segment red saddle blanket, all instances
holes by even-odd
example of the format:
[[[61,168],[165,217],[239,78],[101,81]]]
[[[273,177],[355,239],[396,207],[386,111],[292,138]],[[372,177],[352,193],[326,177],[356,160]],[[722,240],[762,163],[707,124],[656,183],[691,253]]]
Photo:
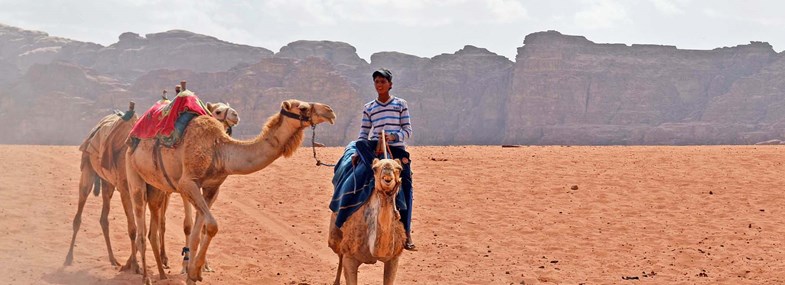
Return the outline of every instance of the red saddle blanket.
[[[186,90],[180,93],[173,101],[165,100],[160,100],[142,115],[133,127],[130,133],[131,138],[145,139],[156,138],[160,140],[166,145],[171,146],[177,143],[184,130],[176,130],[175,126],[181,114],[188,112],[197,115],[208,115],[209,113],[204,103],[191,92]]]

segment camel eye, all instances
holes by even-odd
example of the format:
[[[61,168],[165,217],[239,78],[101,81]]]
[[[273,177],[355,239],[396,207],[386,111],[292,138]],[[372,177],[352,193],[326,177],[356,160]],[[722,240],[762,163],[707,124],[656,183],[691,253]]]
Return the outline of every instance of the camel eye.
[[[221,113],[221,111],[217,111],[216,114],[220,115]]]

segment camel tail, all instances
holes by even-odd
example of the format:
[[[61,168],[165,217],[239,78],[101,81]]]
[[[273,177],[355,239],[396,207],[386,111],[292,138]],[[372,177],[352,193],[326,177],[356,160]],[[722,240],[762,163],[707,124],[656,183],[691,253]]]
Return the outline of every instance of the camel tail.
[[[96,175],[94,179],[93,192],[94,196],[98,196],[100,194],[101,184],[101,178]]]

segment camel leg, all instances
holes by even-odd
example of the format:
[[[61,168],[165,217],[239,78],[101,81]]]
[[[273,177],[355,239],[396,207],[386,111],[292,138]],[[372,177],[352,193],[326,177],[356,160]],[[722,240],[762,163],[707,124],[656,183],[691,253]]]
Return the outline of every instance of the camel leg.
[[[353,258],[346,255],[343,255],[344,276],[346,280],[346,285],[357,285],[358,283],[357,276],[358,278],[358,269],[361,263],[357,260]]]
[[[150,210],[151,222],[149,234],[149,240],[156,261],[161,281],[167,279],[166,273],[164,271],[163,264],[161,258],[161,251],[159,248],[162,242],[159,238],[160,231],[159,227],[161,220],[161,211],[164,203],[168,195],[161,191],[150,186],[147,189],[148,205]]]
[[[168,257],[166,253],[165,244],[164,239],[165,241],[166,221],[166,214],[171,194],[171,193],[162,195],[164,196],[161,206],[160,204],[159,228],[160,248],[161,261],[163,268],[168,269],[170,268],[168,264]]]
[[[113,266],[120,266],[119,262],[118,262],[113,254],[109,232],[109,222],[108,218],[110,207],[112,197],[114,193],[114,186],[107,181],[102,179],[101,181],[102,193],[102,210],[100,218],[100,223],[105,241],[110,261]]]
[[[188,238],[191,234],[194,224],[193,211],[191,208],[191,202],[182,195],[179,196],[183,198],[183,209],[185,213],[185,217],[183,219],[183,231],[185,234],[185,243],[186,249],[188,246]],[[210,266],[207,262],[207,258],[205,256],[204,267],[202,267],[202,272],[216,272]],[[188,260],[184,258],[183,261],[183,268],[180,272],[180,274],[186,274],[186,267],[188,267]],[[203,238],[207,233],[202,233]],[[212,203],[210,203],[210,207],[212,207]]]
[[[130,195],[127,181],[121,181],[116,187],[120,195],[127,221],[127,230],[129,238],[131,242],[131,253],[125,264],[121,267],[120,271],[135,273],[139,274],[141,273],[141,269],[136,258],[137,247],[135,242],[136,238],[136,224],[134,216],[133,206]]]
[[[203,195],[204,195],[210,209],[212,209],[212,207],[217,198],[220,189],[221,188],[217,187],[213,189],[203,189]],[[216,271],[211,268],[210,268],[207,260],[205,256],[205,262],[203,268],[203,272],[214,272]],[[207,234],[206,229],[202,231],[202,239],[206,238]]]
[[[188,275],[190,271],[194,270],[192,266],[199,248],[200,241],[201,235],[197,234],[198,231],[194,231],[192,230],[189,234],[187,241],[188,243],[186,248],[189,249],[189,252],[185,253],[183,262],[184,268],[184,273]],[[201,227],[204,223],[203,216],[201,212],[197,211],[195,214],[193,227]],[[195,281],[193,281],[187,276],[186,275],[187,284],[195,284]]]
[[[64,265],[71,265],[73,260],[73,249],[75,244],[75,240],[81,224],[81,217],[83,209],[91,189],[94,184],[97,177],[96,173],[89,164],[84,164],[81,170],[81,175],[79,183],[79,198],[77,211],[73,221],[73,233],[70,247],[65,260]]]
[[[340,280],[342,268],[342,262],[343,256],[344,255],[340,254],[337,256],[339,257],[339,261],[337,271],[335,280],[333,284],[336,285],[340,285]]]
[[[185,195],[180,195],[182,199],[183,203],[184,213],[183,226],[183,230],[186,238],[185,243],[186,247],[188,247],[189,241],[188,239],[193,227],[194,219],[191,204],[188,200]],[[188,261],[184,259],[181,274],[186,274],[186,269],[188,265]]]
[[[384,275],[383,284],[386,285],[390,285],[394,284],[395,279],[397,271],[399,257],[396,257],[384,263]]]
[[[218,230],[217,222],[214,218],[204,197],[201,193],[200,188],[196,183],[186,176],[180,180],[178,189],[181,191],[181,194],[185,194],[196,208],[198,212],[195,224],[193,229],[201,229],[203,224],[207,233],[205,239],[200,242],[201,230],[192,230],[189,239],[189,245],[192,252],[198,252],[195,256],[194,262],[189,262],[187,271],[189,284],[198,281],[202,281],[201,272],[202,266],[204,265],[206,252],[208,249],[211,239],[214,237]]]
[[[145,218],[147,185],[145,181],[139,176],[130,164],[131,159],[127,159],[126,169],[129,188],[129,193],[131,197],[136,225],[136,240],[137,246],[141,259],[141,269],[143,277],[143,282],[146,284],[153,284],[147,274],[146,259],[145,255],[146,247],[146,230],[147,230]]]

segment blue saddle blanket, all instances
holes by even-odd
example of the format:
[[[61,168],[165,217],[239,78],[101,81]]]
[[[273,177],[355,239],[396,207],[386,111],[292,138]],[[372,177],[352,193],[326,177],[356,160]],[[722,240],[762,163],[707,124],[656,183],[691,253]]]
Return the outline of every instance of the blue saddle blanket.
[[[375,150],[377,141],[361,140],[353,141],[347,145],[342,156],[336,164],[332,181],[334,188],[334,193],[329,206],[332,211],[337,213],[336,226],[340,228],[346,220],[350,216],[367,201],[374,188],[374,177],[371,163],[375,157]],[[399,210],[407,210],[407,204],[401,192],[397,195],[396,204]],[[393,149],[393,157],[398,158],[403,157],[405,152],[401,149]],[[351,162],[351,157],[356,153],[359,157],[357,165],[353,166]],[[396,156],[395,152],[402,151],[401,156]],[[404,155],[408,158],[408,152]]]

